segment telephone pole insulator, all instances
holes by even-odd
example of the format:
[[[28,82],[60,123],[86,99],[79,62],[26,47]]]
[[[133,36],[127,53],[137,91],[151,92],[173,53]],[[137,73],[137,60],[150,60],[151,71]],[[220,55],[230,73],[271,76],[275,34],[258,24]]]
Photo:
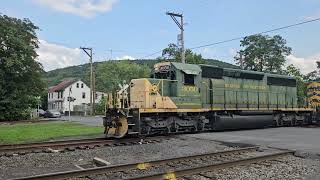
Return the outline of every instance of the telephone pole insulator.
[[[172,12],[167,12],[166,14],[170,16],[179,28],[181,32],[180,37],[179,36],[178,41],[181,41],[181,59],[182,63],[185,63],[185,57],[184,40],[184,27],[183,14],[176,13]],[[176,17],[180,18],[180,22],[178,21]]]

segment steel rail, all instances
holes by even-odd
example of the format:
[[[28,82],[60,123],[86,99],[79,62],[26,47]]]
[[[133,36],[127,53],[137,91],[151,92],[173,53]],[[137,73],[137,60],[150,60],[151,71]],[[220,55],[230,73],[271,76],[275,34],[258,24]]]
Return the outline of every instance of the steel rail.
[[[102,140],[106,138],[89,138],[87,139],[74,139],[66,140],[50,141],[38,142],[30,143],[14,144],[1,144],[0,146],[0,150],[3,149],[7,149],[13,147],[11,148],[16,147],[23,147],[32,146],[30,145],[35,146],[40,146],[44,144],[52,144],[56,143],[73,142],[77,142],[93,140]]]
[[[113,145],[122,145],[131,144],[136,142],[140,142],[141,138],[134,138],[116,139],[94,138],[92,139],[86,139],[68,140],[60,141],[44,142],[25,144],[0,145],[0,154],[3,153],[1,154],[8,152],[18,152],[32,150],[48,148],[53,148],[72,147],[87,146],[104,145],[108,144]],[[150,137],[144,138],[142,143],[147,142],[155,141],[160,139],[161,141],[161,138],[170,138],[170,136],[167,137],[163,136],[158,136],[156,137]]]
[[[294,151],[285,151],[281,152],[270,154],[241,159],[239,160],[233,160],[225,162],[209,165],[197,167],[189,168],[173,171],[171,171],[163,173],[158,173],[150,175],[142,176],[133,178],[129,178],[127,179],[134,180],[149,180],[170,179],[175,179],[179,177],[194,175],[201,173],[219,169],[228,168],[235,166],[244,165],[261,162],[263,161],[275,159],[276,158],[294,153]]]
[[[72,178],[90,176],[88,175],[103,174],[111,172],[124,171],[126,171],[136,169],[145,169],[149,168],[153,166],[162,165],[170,162],[179,161],[184,161],[191,160],[197,158],[201,158],[211,156],[226,155],[236,153],[240,153],[254,151],[258,148],[256,147],[246,147],[248,148],[243,148],[225,151],[214,152],[212,153],[201,154],[186,156],[174,158],[165,159],[152,161],[140,163],[125,164],[110,166],[94,168],[84,169],[86,170],[80,170],[68,171],[64,172],[52,173],[41,175],[32,176],[19,178],[17,179],[29,179],[27,180],[37,179],[41,180],[42,179],[61,179]]]
[[[22,150],[26,150],[39,148],[54,147],[68,146],[82,144],[95,143],[113,141],[111,140],[107,140],[104,138],[93,138],[91,139],[81,139],[73,140],[55,141],[42,142],[23,144],[12,144],[0,145],[0,152],[13,151]]]

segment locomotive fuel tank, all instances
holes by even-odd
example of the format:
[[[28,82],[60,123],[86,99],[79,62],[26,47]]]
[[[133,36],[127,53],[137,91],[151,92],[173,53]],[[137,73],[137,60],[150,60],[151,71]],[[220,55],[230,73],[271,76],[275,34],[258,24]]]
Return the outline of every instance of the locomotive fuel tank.
[[[273,115],[271,114],[265,114],[263,115],[243,115],[223,116],[218,116],[215,118],[214,129],[214,130],[218,131],[227,130],[248,129],[253,129],[270,127],[273,126]]]

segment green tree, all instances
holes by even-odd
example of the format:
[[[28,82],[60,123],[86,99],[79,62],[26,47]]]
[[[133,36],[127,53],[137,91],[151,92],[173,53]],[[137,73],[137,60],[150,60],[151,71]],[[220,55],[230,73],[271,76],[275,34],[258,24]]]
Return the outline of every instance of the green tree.
[[[319,81],[320,79],[319,75],[320,69],[320,61],[316,61],[317,69],[308,73],[304,76],[304,80],[307,82],[315,81]]]
[[[41,93],[44,89],[44,84],[41,77],[44,73],[43,69],[40,63],[34,60],[38,56],[34,49],[38,48],[38,40],[35,31],[39,29],[29,19],[20,19],[9,17],[5,15],[0,15],[0,93],[0,120],[16,120],[28,118],[31,108],[34,108],[37,101],[37,97],[41,95]]]
[[[98,64],[96,68],[96,88],[98,91],[107,92],[111,92],[119,89],[119,84],[122,84],[124,80],[128,83],[132,80],[130,79],[149,77],[151,71],[149,67],[143,65],[139,65],[135,63],[125,60],[121,60],[123,61],[108,61],[101,63]]]
[[[287,75],[294,76],[297,82],[297,88],[298,104],[303,105],[305,104],[306,95],[307,91],[307,87],[304,80],[305,77],[304,76],[301,72],[299,68],[295,67],[293,64],[289,64],[291,65],[287,66],[285,71]]]
[[[96,104],[96,114],[103,115],[105,114],[105,110],[106,98],[104,97],[102,97],[100,101],[98,101],[100,102]]]
[[[176,44],[172,43],[171,43],[167,46],[169,47],[164,48],[162,51],[162,58],[166,59],[167,60],[178,61],[178,58],[180,58],[180,50]]]
[[[290,76],[292,76],[296,78],[297,79],[303,80],[304,76],[301,72],[299,68],[296,67],[292,64],[290,64],[290,65],[286,67],[286,73]]]
[[[167,48],[163,49],[162,54],[162,58],[166,60],[177,62],[181,62],[181,53],[180,49],[176,44],[170,43]],[[193,64],[202,64],[205,62],[201,55],[202,54],[197,54],[192,52],[192,50],[188,49],[185,50],[186,63]]]
[[[314,71],[308,73],[304,76],[304,80],[308,82],[312,81],[316,81],[318,78],[319,80],[318,73],[315,69]]]
[[[281,37],[282,36],[277,35],[272,37],[265,35],[258,34],[260,35],[254,35],[245,37],[244,39],[240,41],[241,45],[240,46],[244,48],[238,52],[235,58],[236,63],[242,66],[244,69],[260,71],[275,72],[281,72],[284,65],[286,61],[285,57],[291,53],[291,48],[286,45],[286,40]]]

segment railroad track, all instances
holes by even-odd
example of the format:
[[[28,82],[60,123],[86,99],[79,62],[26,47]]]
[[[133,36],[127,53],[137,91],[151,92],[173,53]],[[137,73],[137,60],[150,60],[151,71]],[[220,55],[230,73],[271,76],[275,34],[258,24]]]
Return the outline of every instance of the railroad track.
[[[263,152],[257,151],[257,147],[248,147],[239,149],[217,152],[204,154],[200,154],[160,160],[138,163],[99,167],[80,170],[71,171],[54,173],[20,178],[18,179],[75,179],[79,178],[84,179],[105,179],[107,176],[107,179],[169,179],[184,178],[188,179],[188,176],[199,174],[217,169],[226,168],[239,165],[262,162],[268,160],[273,160],[286,155],[294,153],[291,151]]]
[[[16,154],[18,155],[22,155],[30,153],[49,152],[55,152],[72,151],[76,149],[92,149],[96,147],[109,146],[116,146],[129,145],[138,144],[155,143],[160,142],[165,139],[169,139],[171,136],[166,137],[162,136],[158,136],[156,137],[148,137],[143,139],[139,138],[114,139],[110,140],[110,139],[101,138],[83,139],[70,140],[60,141],[55,141],[43,142],[23,144],[14,144],[0,145],[0,156],[12,156]]]

